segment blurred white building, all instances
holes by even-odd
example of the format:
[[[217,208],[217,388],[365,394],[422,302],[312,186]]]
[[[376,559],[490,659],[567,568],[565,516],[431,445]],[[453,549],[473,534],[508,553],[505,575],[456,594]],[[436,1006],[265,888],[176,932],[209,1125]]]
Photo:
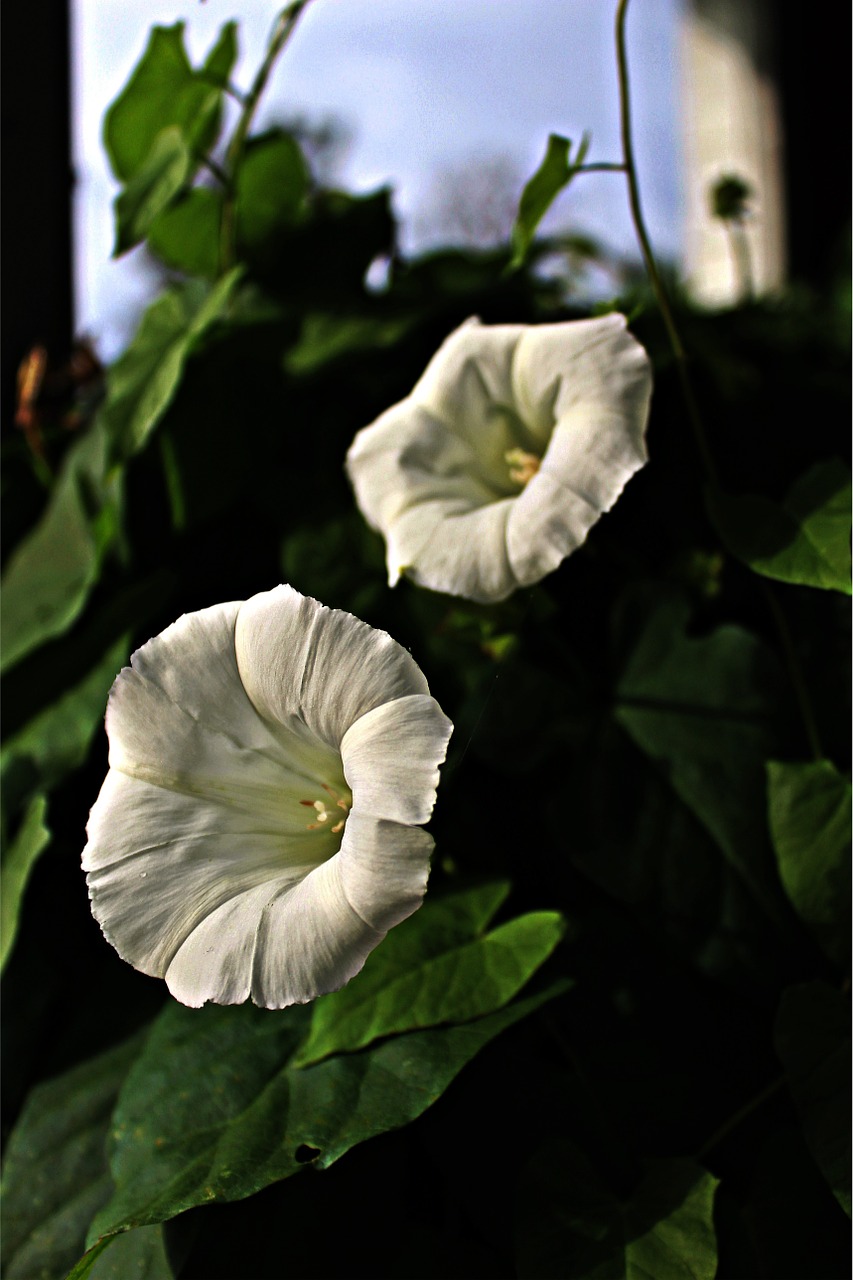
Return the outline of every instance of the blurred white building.
[[[781,102],[774,67],[773,29],[770,8],[764,0],[685,0],[681,29],[680,63],[685,194],[684,269],[688,285],[696,300],[711,306],[735,304],[751,289],[758,297],[782,287],[786,277],[785,201]],[[752,192],[748,215],[739,223],[725,222],[712,214],[712,188],[724,176],[736,176],[745,182]]]

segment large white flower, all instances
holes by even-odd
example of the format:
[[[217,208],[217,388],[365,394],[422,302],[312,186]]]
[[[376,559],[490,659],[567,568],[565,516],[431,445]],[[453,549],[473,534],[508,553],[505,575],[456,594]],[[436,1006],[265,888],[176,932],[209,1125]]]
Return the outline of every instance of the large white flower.
[[[404,574],[423,586],[481,602],[497,601],[551,573],[582,542],[601,514],[612,507],[628,480],[647,460],[644,440],[651,390],[650,364],[643,348],[627,333],[624,316],[614,314],[598,319],[535,326],[463,324],[444,342],[409,396],[358,433],[348,454],[347,467],[362,514],[386,539],[390,585]]]
[[[352,978],[389,929],[418,909],[426,886],[433,840],[419,825],[428,821],[451,728],[412,657],[386,634],[283,586],[241,602],[223,604],[184,616],[136,652],[111,689],[107,719],[110,771],[90,815],[84,856],[93,914],[122,957],[147,974],[164,977],[173,995],[188,1006],[246,1001],[277,1009],[339,988]]]

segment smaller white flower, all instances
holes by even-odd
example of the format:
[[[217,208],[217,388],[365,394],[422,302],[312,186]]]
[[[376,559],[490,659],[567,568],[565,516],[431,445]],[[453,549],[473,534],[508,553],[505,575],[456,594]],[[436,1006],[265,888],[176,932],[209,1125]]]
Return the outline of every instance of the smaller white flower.
[[[612,507],[628,480],[647,460],[644,438],[651,392],[651,370],[646,352],[627,331],[624,316],[614,314],[598,319],[534,326],[510,325],[484,326],[474,319],[465,323],[444,342],[409,396],[358,433],[348,453],[347,468],[361,510],[370,525],[385,536],[390,585],[404,574],[420,585],[480,602],[498,601],[546,576],[582,543],[600,515]]]
[[[110,742],[109,773],[91,813],[83,858],[94,916],[121,956],[144,973],[165,978],[172,995],[189,1006],[246,1001],[273,1009],[305,1002],[348,983],[389,929],[419,908],[425,890],[433,841],[419,826],[429,820],[451,728],[412,657],[386,634],[283,586],[241,602],[223,604],[184,616],[137,651],[112,687],[106,722]]]

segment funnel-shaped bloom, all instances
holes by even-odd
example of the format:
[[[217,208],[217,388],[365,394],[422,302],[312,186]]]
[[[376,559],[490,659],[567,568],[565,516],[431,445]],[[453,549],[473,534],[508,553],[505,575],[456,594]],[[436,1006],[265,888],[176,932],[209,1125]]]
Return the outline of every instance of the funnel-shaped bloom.
[[[598,319],[536,326],[464,324],[444,342],[409,396],[355,436],[346,466],[362,513],[385,538],[390,585],[404,574],[423,586],[481,602],[497,601],[551,573],[584,539],[601,514],[612,507],[628,480],[646,461],[644,438],[651,391],[650,363],[642,347],[627,333],[624,316],[614,314]]]
[[[277,1009],[339,988],[352,978],[389,929],[417,909],[424,895],[433,840],[419,825],[429,820],[451,727],[410,655],[384,633],[284,586],[242,602],[223,604],[183,617],[137,651],[112,688],[107,715],[111,767],[90,817],[84,856],[93,913],[120,955],[144,973],[164,977],[174,997],[191,1006],[246,1001]]]

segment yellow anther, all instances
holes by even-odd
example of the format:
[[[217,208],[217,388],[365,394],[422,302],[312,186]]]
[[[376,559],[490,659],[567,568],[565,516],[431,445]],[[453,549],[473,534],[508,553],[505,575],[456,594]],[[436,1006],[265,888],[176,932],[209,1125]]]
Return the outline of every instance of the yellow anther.
[[[537,455],[527,452],[519,447],[507,450],[504,456],[509,468],[509,478],[513,481],[522,485],[526,485],[539,469],[541,460]]]

